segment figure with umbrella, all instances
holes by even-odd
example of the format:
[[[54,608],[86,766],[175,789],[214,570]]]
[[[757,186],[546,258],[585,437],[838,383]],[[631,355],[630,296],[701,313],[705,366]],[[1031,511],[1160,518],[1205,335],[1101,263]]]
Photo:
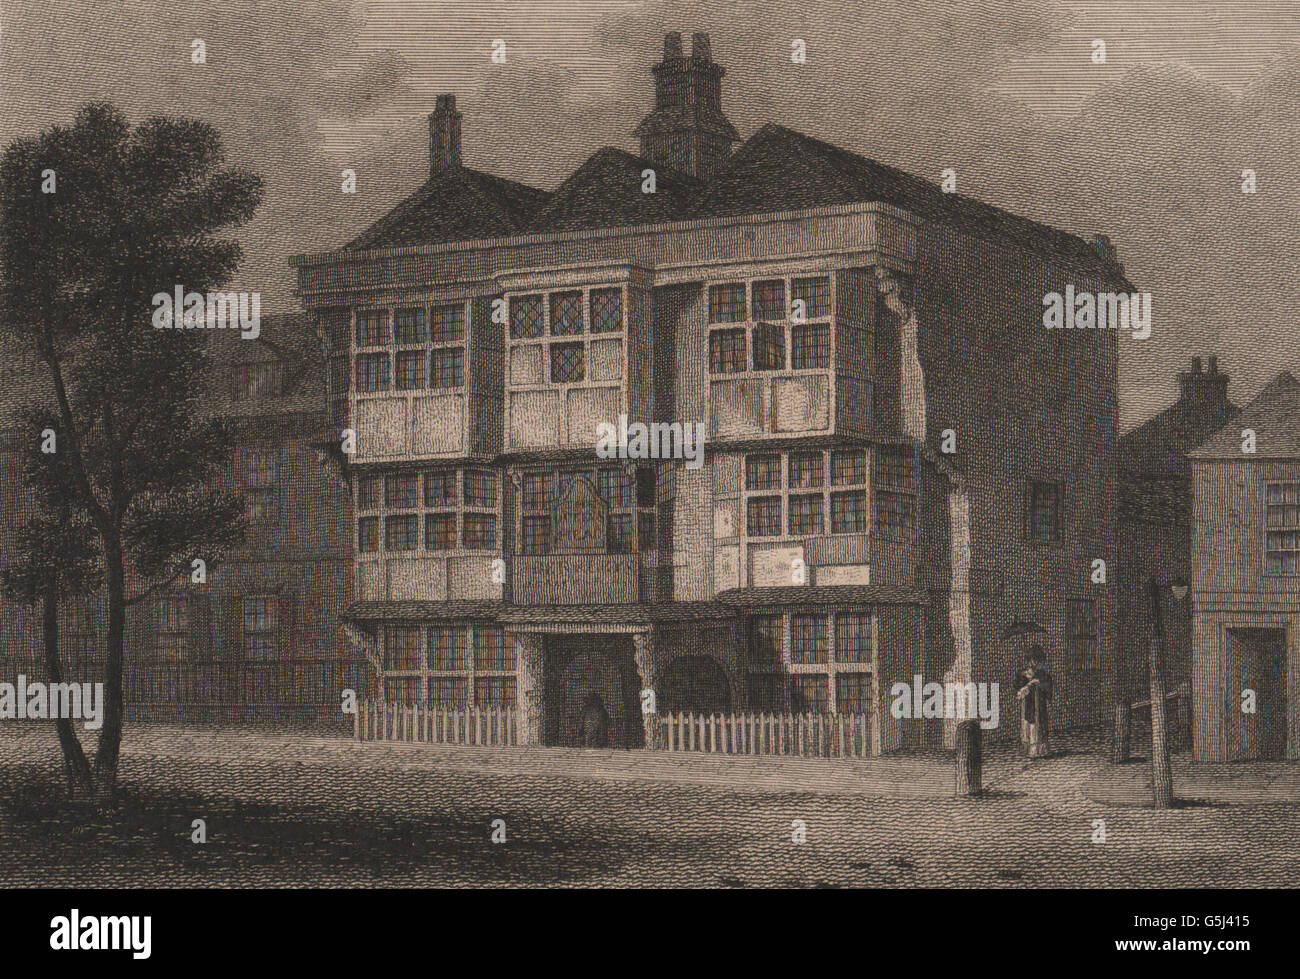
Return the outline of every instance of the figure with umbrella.
[[[1044,758],[1050,754],[1048,715],[1048,706],[1052,693],[1053,679],[1047,668],[1045,654],[1041,645],[1035,643],[1028,651],[1024,668],[1017,673],[1015,684],[1016,695],[1022,706],[1021,738],[1029,758]],[[1042,634],[1047,631],[1040,624],[1015,618],[1003,635],[1004,641],[1016,638],[1023,639],[1029,635]]]

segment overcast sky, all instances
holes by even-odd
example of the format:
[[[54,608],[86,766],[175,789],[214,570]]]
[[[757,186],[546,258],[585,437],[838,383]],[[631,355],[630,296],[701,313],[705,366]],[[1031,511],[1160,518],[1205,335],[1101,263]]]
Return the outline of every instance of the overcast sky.
[[[881,0],[868,3],[615,0],[560,3],[463,0],[229,0],[97,0],[89,3],[0,0],[0,141],[69,120],[89,98],[112,99],[135,121],[158,112],[199,116],[219,127],[232,160],[265,175],[267,200],[243,237],[247,258],[235,287],[262,292],[266,310],[294,309],[287,255],[336,247],[420,183],[426,167],[425,116],[439,92],[454,92],[463,115],[466,164],[550,189],[600,145],[637,148],[631,132],[653,99],[649,73],[667,30],[710,32],[715,59],[726,65],[723,106],[743,137],[772,120],[933,179],[948,166],[958,171],[959,191],[1079,234],[1107,233],[1137,286],[1153,294],[1153,332],[1148,340],[1121,339],[1121,419],[1127,428],[1174,397],[1173,374],[1194,354],[1218,354],[1240,404],[1282,368],[1300,373],[1300,246],[1295,229],[1300,196],[1300,3],[1239,0],[1215,3]],[[358,170],[358,194],[340,194],[339,170]],[[1258,193],[1241,194],[1241,170],[1258,171]],[[807,64],[791,64],[790,41],[807,41]],[[190,63],[194,38],[206,41],[208,64]],[[507,42],[507,64],[491,63],[491,42]],[[1106,64],[1092,63],[1093,40],[1106,41]]]

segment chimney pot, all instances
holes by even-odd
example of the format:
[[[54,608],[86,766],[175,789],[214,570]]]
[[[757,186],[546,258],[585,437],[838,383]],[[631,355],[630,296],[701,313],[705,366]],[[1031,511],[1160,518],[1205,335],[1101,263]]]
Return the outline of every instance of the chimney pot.
[[[1198,375],[1202,370],[1202,361],[1200,356],[1193,356],[1191,359],[1191,372]]]
[[[1210,355],[1208,359],[1208,372],[1211,374],[1217,374],[1217,355]]]
[[[692,48],[691,52],[692,58],[706,62],[711,62],[711,49],[709,35],[704,32],[695,32],[692,36]]]
[[[682,36],[680,32],[669,32],[665,34],[664,45],[664,60],[683,57]]]

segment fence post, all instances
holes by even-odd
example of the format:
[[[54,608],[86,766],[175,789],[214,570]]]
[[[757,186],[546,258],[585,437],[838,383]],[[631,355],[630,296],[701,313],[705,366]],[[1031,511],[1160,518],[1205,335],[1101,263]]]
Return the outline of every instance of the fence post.
[[[1112,764],[1122,764],[1128,762],[1130,757],[1130,744],[1132,707],[1126,700],[1116,703],[1114,733],[1112,749]]]
[[[967,720],[957,723],[956,735],[955,796],[979,796],[982,790],[982,771],[981,730],[977,720]]]

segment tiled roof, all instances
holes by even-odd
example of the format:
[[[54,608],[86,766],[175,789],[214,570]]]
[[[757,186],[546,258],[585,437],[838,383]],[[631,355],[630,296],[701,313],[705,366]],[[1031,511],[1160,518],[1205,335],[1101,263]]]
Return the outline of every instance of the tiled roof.
[[[1092,266],[1103,264],[1099,252],[1085,240],[961,195],[944,193],[939,186],[924,179],[781,126],[769,123],[742,144],[689,208],[684,217],[728,216],[874,201],[896,205],[924,219],[955,224],[968,231],[990,237],[1001,237]]]
[[[1235,418],[1188,455],[1194,459],[1229,459],[1246,461],[1262,459],[1300,459],[1300,381],[1284,370],[1272,380]],[[1245,428],[1256,432],[1256,451],[1252,456],[1242,453],[1242,432]]]
[[[1121,277],[1121,273],[1094,246],[1080,238],[961,195],[945,193],[934,183],[781,126],[769,124],[750,137],[706,183],[656,167],[629,153],[607,147],[596,152],[553,194],[466,168],[452,168],[435,175],[407,199],[346,246],[345,250],[439,243],[533,233],[763,213],[875,201],[897,205],[924,219],[953,224],[970,233],[1007,240]],[[657,193],[642,194],[642,169],[656,169]]]
[[[450,167],[434,175],[412,194],[345,246],[344,250],[436,243],[513,235],[524,232],[530,220],[551,196],[548,192],[466,167]]]
[[[656,166],[649,161],[618,149],[606,147],[596,152],[560,186],[548,202],[530,221],[529,230],[540,232],[555,232],[582,228],[661,223],[677,219],[702,186],[698,180]],[[643,171],[647,169],[655,170],[655,192],[642,192]]]

